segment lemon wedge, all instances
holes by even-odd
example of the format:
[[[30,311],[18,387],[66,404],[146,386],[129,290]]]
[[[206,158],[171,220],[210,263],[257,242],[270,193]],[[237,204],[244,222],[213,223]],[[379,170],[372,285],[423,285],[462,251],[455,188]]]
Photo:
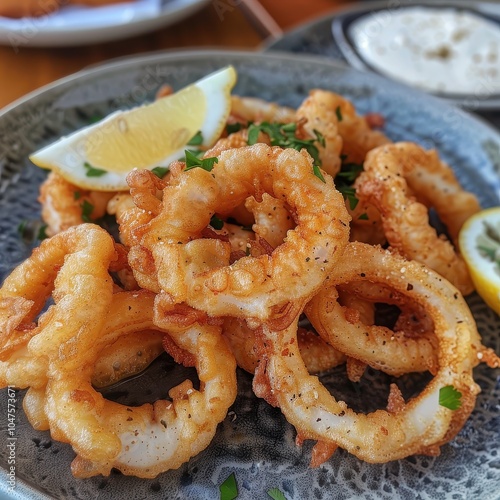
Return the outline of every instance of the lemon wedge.
[[[231,106],[231,91],[237,79],[235,68],[227,66],[172,94],[145,105],[124,111],[116,111],[99,122],[81,129],[47,146],[31,155],[30,160],[37,166],[57,172],[68,181],[82,188],[103,191],[127,190],[126,176],[133,168],[148,169],[168,166],[172,161],[182,157],[187,144],[194,136],[201,137],[201,145],[209,147],[218,139],[225,125]]]
[[[459,235],[459,248],[467,264],[472,279],[478,293],[491,308],[500,314],[500,206],[480,211],[468,219],[463,226]]]

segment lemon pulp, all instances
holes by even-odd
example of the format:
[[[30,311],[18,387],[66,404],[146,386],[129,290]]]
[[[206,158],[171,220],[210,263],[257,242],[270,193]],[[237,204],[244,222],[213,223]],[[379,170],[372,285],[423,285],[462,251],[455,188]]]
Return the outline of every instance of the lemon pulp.
[[[221,135],[231,108],[231,91],[236,81],[236,70],[231,66],[227,66],[170,95],[144,105],[125,111],[117,111],[95,124],[88,126],[60,139],[31,155],[30,159],[37,166],[55,171],[71,183],[83,189],[106,191],[128,190],[126,176],[133,168],[148,169],[167,167],[173,161],[181,158],[191,138],[200,132],[202,140],[201,146],[211,147]]]
[[[137,166],[160,164],[170,152],[176,151],[185,146],[192,137],[201,129],[206,112],[206,98],[202,90],[195,86],[190,86],[176,94],[175,99],[165,97],[152,104],[139,109],[142,113],[132,112],[122,112],[118,118],[104,121],[99,129],[99,134],[92,134],[85,143],[85,153],[89,163],[94,166],[113,172],[128,172]],[[102,141],[108,141],[104,148]]]

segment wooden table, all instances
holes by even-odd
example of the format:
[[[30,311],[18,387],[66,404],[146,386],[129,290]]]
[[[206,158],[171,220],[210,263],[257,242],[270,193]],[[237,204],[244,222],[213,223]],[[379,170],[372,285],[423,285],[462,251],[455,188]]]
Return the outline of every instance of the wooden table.
[[[110,43],[77,47],[53,48],[20,47],[16,50],[9,46],[0,46],[0,108],[29,92],[41,86],[93,64],[99,63],[117,57],[179,47],[216,47],[257,50],[263,42],[263,38],[256,26],[243,14],[239,6],[243,2],[236,0],[214,0],[205,7],[190,17],[176,24],[145,35]],[[259,0],[279,26],[284,31],[313,18],[342,7],[346,0],[288,0],[284,2],[280,0]]]

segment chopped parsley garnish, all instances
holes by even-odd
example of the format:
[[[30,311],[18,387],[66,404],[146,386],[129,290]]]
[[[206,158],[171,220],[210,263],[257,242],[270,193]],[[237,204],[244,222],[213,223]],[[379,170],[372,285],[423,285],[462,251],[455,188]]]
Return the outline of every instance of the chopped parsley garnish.
[[[341,156],[342,162],[341,169],[337,174],[335,178],[335,183],[336,187],[343,195],[346,200],[348,200],[351,210],[355,209],[359,201],[356,195],[355,189],[352,185],[358,176],[363,170],[363,166],[364,165],[345,161],[347,157],[343,155]],[[359,218],[368,219],[367,214],[362,214],[365,216]]]
[[[81,192],[77,191],[74,191],[73,195],[73,199],[75,200],[79,200],[81,196]]]
[[[368,214],[366,213],[361,214],[358,218],[358,220],[369,220]]]
[[[237,498],[238,494],[238,488],[234,472],[227,477],[227,479],[219,486],[220,494],[220,500],[233,500]]]
[[[103,116],[101,115],[96,115],[98,114],[94,115],[89,118],[89,122],[90,124],[94,124],[102,120],[103,118]]]
[[[211,217],[210,224],[214,229],[218,230],[222,229],[224,225],[224,221],[219,218],[215,215],[214,215]]]
[[[243,124],[237,122],[235,123],[226,125],[226,131],[228,135],[235,133],[239,131],[243,128]]]
[[[17,228],[17,232],[25,243],[32,243],[37,240],[41,241],[42,240],[47,238],[49,236],[46,234],[47,224],[40,224],[40,221],[36,220],[24,220],[19,223]]]
[[[86,170],[86,176],[89,177],[99,177],[106,174],[108,172],[107,171],[100,169],[94,167],[87,162],[86,163],[85,161],[84,166]]]
[[[200,131],[198,131],[190,140],[187,144],[187,145],[194,146],[200,145],[203,143],[203,139],[202,132]]]
[[[90,217],[94,209],[94,206],[86,200],[84,200],[81,206],[82,212],[82,220],[85,222],[91,222],[91,221]]]
[[[314,175],[320,179],[323,183],[327,183],[326,182],[318,165],[313,165],[313,171]]]
[[[49,237],[48,236],[46,232],[48,226],[45,224],[41,226],[40,225],[37,235],[37,239],[40,240],[40,241],[45,239]]]
[[[205,170],[210,172],[214,168],[214,164],[219,162],[217,157],[213,157],[201,159],[196,156],[192,151],[185,150],[185,160],[186,166],[184,170],[186,171],[195,168],[199,167]]]
[[[17,229],[17,231],[20,236],[24,239],[26,236],[26,234],[28,226],[28,220],[23,220],[18,224]]]
[[[286,500],[286,498],[282,491],[277,488],[273,488],[269,490],[268,489],[267,494],[274,500]]]
[[[151,172],[159,178],[162,179],[170,170],[170,168],[168,167],[164,167],[158,166],[151,169]]]
[[[342,185],[338,185],[336,186],[339,192],[341,192],[345,199],[348,200],[350,209],[353,210],[355,209],[359,201],[357,197],[356,196],[355,188],[351,186]]]
[[[343,119],[342,113],[340,105],[338,106],[337,107],[335,111],[336,115],[336,116],[339,122],[341,122]]]
[[[248,144],[253,146],[258,140],[258,136],[260,132],[265,133],[270,139],[271,146],[278,146],[282,148],[292,148],[299,151],[305,148],[314,161],[313,173],[325,183],[324,179],[318,168],[321,164],[318,147],[316,146],[316,142],[323,146],[325,145],[325,137],[318,131],[314,129],[315,138],[311,139],[301,139],[295,136],[297,127],[297,123],[275,123],[263,122],[258,125],[251,123],[248,129]]]
[[[441,388],[439,392],[439,404],[451,410],[456,410],[461,407],[462,403],[461,400],[462,394],[451,385],[447,386]]]

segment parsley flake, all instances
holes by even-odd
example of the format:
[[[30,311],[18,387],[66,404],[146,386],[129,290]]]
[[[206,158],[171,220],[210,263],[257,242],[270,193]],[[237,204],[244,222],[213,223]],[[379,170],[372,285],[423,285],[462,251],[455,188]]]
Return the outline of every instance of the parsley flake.
[[[46,232],[47,226],[46,224],[42,224],[40,220],[22,220],[17,227],[17,231],[22,240],[27,244],[31,244],[38,240],[40,241],[46,239],[48,236]]]
[[[342,113],[340,105],[338,106],[337,107],[335,111],[336,115],[336,116],[339,122],[341,122],[343,119]]]
[[[346,200],[348,200],[351,211],[355,209],[359,201],[356,195],[355,189],[352,185],[358,176],[363,170],[363,165],[344,161],[348,158],[344,155],[341,156],[342,162],[341,168],[335,178],[335,183],[336,187],[343,195]]]
[[[278,146],[282,148],[291,148],[298,151],[305,149],[313,159],[313,172],[315,176],[319,178],[322,182],[326,182],[319,167],[321,166],[321,161],[318,148],[315,143],[317,143],[324,148],[326,143],[323,134],[316,130],[314,130],[315,139],[301,139],[296,137],[297,123],[284,123],[286,124],[263,122],[259,124],[250,124],[248,128],[248,137],[247,142],[249,146],[257,143],[260,131],[269,137],[272,146]]]
[[[286,500],[286,498],[282,491],[277,488],[273,488],[269,490],[268,489],[267,494],[274,500]]]
[[[248,129],[248,144],[252,145],[256,143],[258,139],[259,131],[269,136],[271,146],[278,146],[282,148],[292,148],[297,150],[306,149],[317,165],[321,165],[318,148],[315,144],[316,141],[322,146],[324,138],[319,132],[315,131],[315,139],[301,139],[295,136],[297,127],[296,123],[288,123],[284,124],[275,122],[271,123],[267,122],[263,122],[257,125],[251,123]]]
[[[89,124],[93,124],[97,123],[103,119],[103,116],[98,114],[94,114],[96,115],[92,115],[89,119]]]
[[[202,133],[203,132],[199,131],[188,141],[187,145],[194,146],[201,145],[203,142],[203,138]]]
[[[451,385],[447,386],[441,388],[439,392],[439,404],[451,410],[456,410],[461,407],[462,403],[461,398],[462,394]]]
[[[162,179],[170,170],[170,168],[168,167],[164,167],[158,166],[151,169],[151,172],[159,178]]]
[[[47,238],[48,238],[48,236],[46,232],[48,226],[46,224],[43,225],[38,228],[37,239],[41,241]]]
[[[85,161],[84,166],[86,170],[86,176],[89,177],[99,177],[106,174],[108,172],[107,171],[100,169],[94,167],[87,162],[86,163]]]
[[[237,122],[235,123],[226,125],[226,131],[228,135],[239,131],[243,128],[243,124]]]
[[[326,182],[319,166],[317,165],[313,165],[313,171],[314,175],[320,179],[323,183],[327,183]]]
[[[27,229],[28,225],[28,220],[24,219],[18,224],[17,229],[18,234],[24,239],[26,236]]]
[[[218,230],[222,229],[224,225],[224,221],[219,218],[215,215],[214,215],[211,217],[210,224],[214,229]]]
[[[234,472],[227,477],[227,479],[219,486],[220,494],[220,500],[234,500],[238,495],[238,488]]]
[[[192,151],[185,150],[185,160],[186,166],[184,170],[187,171],[194,168],[199,167],[209,172],[214,168],[214,164],[219,162],[217,157],[205,158],[201,159],[196,156]]]
[[[91,222],[91,218],[90,217],[94,209],[94,206],[86,200],[84,200],[81,206],[82,212],[82,220],[85,222]]]

